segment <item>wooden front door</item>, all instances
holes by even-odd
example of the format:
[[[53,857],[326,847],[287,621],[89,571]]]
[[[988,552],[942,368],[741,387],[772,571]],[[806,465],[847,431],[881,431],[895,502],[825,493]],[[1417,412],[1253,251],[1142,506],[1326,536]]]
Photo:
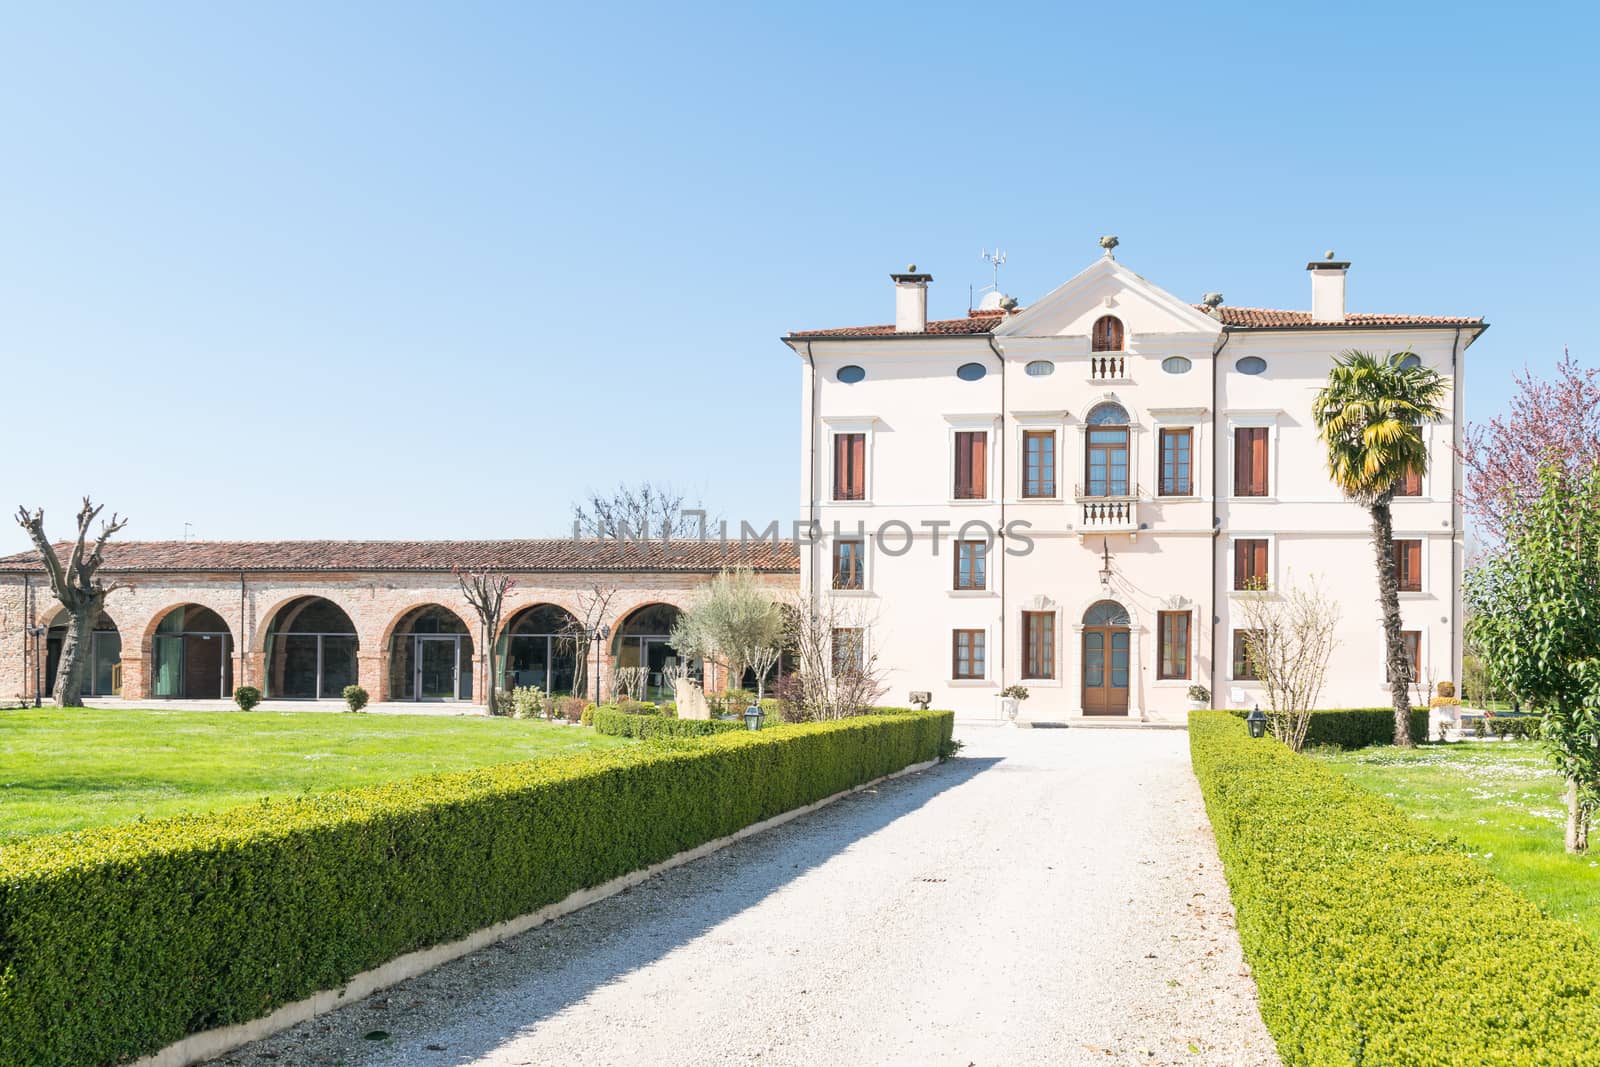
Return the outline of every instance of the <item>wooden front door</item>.
[[[1130,632],[1128,627],[1085,627],[1083,631],[1083,712],[1087,715],[1127,715],[1129,699]]]

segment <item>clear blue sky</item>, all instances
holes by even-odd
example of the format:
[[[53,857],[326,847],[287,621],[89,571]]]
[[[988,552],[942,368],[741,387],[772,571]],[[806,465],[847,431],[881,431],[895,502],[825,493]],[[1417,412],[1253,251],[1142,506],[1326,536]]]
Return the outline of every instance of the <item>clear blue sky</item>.
[[[731,517],[793,516],[798,495],[798,363],[776,340],[785,330],[890,319],[890,272],[912,261],[934,274],[933,314],[963,314],[969,284],[988,280],[979,247],[1004,245],[1003,287],[1028,302],[1084,267],[1101,233],[1120,234],[1122,261],[1184,298],[1220,289],[1236,304],[1308,307],[1305,262],[1329,247],[1352,261],[1351,310],[1486,315],[1495,326],[1469,353],[1469,413],[1481,419],[1497,410],[1516,368],[1551,366],[1565,343],[1586,363],[1595,360],[1597,85],[1592,7],[1438,5],[1432,14],[1333,2],[1233,9],[1223,4],[560,5],[14,5],[0,40],[0,364],[8,426],[0,505],[44,504],[59,535],[82,491],[132,516],[125,538],[201,538],[538,536],[560,533],[583,487],[644,478],[675,481]],[[106,410],[98,429],[72,426],[62,412]],[[20,529],[4,521],[0,550],[25,548]]]

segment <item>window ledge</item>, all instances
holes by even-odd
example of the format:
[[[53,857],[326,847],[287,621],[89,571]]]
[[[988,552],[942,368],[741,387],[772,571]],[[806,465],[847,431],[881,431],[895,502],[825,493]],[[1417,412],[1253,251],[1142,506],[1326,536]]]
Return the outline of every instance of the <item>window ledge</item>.
[[[873,591],[869,589],[830,589],[831,595],[846,597],[870,597],[875,595]]]
[[[1089,377],[1084,380],[1089,384],[1097,386],[1112,385],[1129,385],[1134,384],[1134,380],[1129,377],[1106,378],[1096,377]]]
[[[998,595],[996,591],[987,589],[952,589],[947,591],[949,596],[953,598],[969,599],[990,598]]]
[[[1025,496],[1008,498],[1007,503],[1018,505],[1060,505],[1066,503],[1064,499],[1059,496]]]
[[[948,502],[952,507],[993,505],[997,502],[992,498],[986,498],[979,499],[961,498],[962,499],[950,498]]]
[[[951,679],[946,684],[951,687],[960,688],[991,688],[995,687],[997,683],[987,679]]]
[[[1193,493],[1183,494],[1158,494],[1153,499],[1154,503],[1171,502],[1186,502],[1203,500],[1204,498],[1198,494]]]
[[[1398,591],[1398,599],[1403,600],[1422,600],[1433,599],[1432,594],[1428,590],[1406,591]]]
[[[819,506],[836,507],[860,507],[872,505],[873,501],[869,500],[829,500],[824,502]]]

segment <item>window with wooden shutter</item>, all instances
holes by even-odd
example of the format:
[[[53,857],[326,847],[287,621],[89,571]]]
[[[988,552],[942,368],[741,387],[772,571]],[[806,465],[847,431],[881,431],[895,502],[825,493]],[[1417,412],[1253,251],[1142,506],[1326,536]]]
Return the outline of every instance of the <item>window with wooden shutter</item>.
[[[1234,496],[1268,496],[1268,427],[1240,427],[1235,429],[1235,465]]]
[[[840,673],[860,670],[864,667],[865,631],[859,628],[833,628],[832,633],[832,654],[834,671]]]
[[[1092,334],[1092,352],[1119,352],[1124,350],[1124,328],[1120,320],[1114,316],[1107,315],[1099,318],[1094,324]]]
[[[1240,591],[1265,589],[1269,587],[1268,550],[1268,540],[1263,538],[1242,538],[1234,540],[1234,590]]]
[[[1024,468],[1022,497],[1031,499],[1044,498],[1056,497],[1055,469],[1055,451],[1056,435],[1054,431],[1023,431]]]
[[[954,575],[953,587],[957,590],[986,590],[986,559],[988,544],[982,540],[963,540],[955,542]]]
[[[1259,634],[1259,631],[1243,630],[1236,630],[1233,635],[1232,656],[1232,679],[1250,681],[1259,680],[1254,660],[1249,647],[1252,635]]]
[[[834,499],[838,501],[857,501],[865,499],[866,433],[841,433],[834,436]]]
[[[834,542],[833,561],[833,588],[845,590],[860,590],[864,588],[864,541],[860,539],[841,539]]]
[[[1394,495],[1398,497],[1420,497],[1422,493],[1422,476],[1420,470],[1408,470],[1404,476],[1396,483]]]
[[[1191,613],[1187,611],[1158,611],[1158,679],[1187,679],[1190,675],[1189,655]]]
[[[955,499],[986,499],[987,447],[987,431],[961,431],[956,433],[955,480],[954,493]]]
[[[957,679],[983,679],[985,675],[985,631],[978,629],[962,629],[953,631],[952,663],[952,678]]]
[[[1421,630],[1402,630],[1401,635],[1408,674],[1402,679],[1408,682],[1414,681],[1418,677],[1421,664],[1420,650],[1421,638]],[[1388,671],[1386,662],[1386,680],[1391,682],[1395,680],[1392,671]]]
[[[1184,496],[1192,494],[1192,430],[1188,428],[1178,429],[1161,429],[1160,434],[1161,473],[1159,481],[1159,494],[1166,496]]]
[[[1054,662],[1055,640],[1055,612],[1023,611],[1022,616],[1022,637],[1024,652],[1023,675],[1024,679],[1054,679],[1056,675]]]
[[[1418,539],[1402,539],[1393,542],[1393,554],[1395,573],[1399,591],[1404,592],[1422,592],[1422,541]]]

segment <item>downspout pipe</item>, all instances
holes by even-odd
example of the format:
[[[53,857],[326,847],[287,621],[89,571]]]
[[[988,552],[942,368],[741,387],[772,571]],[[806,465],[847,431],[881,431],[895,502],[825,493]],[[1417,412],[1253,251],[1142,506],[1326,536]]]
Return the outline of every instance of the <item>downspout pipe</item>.
[[[811,384],[811,402],[808,414],[807,439],[808,468],[807,473],[808,507],[808,553],[807,566],[810,577],[810,595],[815,596],[818,588],[817,567],[818,550],[816,540],[820,533],[818,496],[816,490],[817,429],[819,389],[811,342],[806,341],[804,355],[810,372]]]
[[[1006,649],[1009,620],[1007,612],[1007,569],[1005,561],[1005,547],[1001,539],[1006,526],[1006,492],[1009,484],[1006,467],[1008,430],[1006,423],[1006,362],[991,332],[984,336],[998,363],[1000,372],[1000,423],[997,453],[999,462],[997,497],[999,504],[999,519],[996,544],[1001,550],[996,554],[999,576],[998,584],[1000,616],[998,659],[999,667],[997,683],[1002,691],[1006,686]]]
[[[1220,364],[1221,354],[1231,338],[1231,331],[1224,325],[1221,334],[1213,349],[1212,370],[1212,445],[1214,461],[1210,488],[1213,542],[1211,563],[1212,579],[1210,607],[1212,611],[1210,688],[1212,709],[1219,707],[1218,684],[1220,662],[1218,635],[1221,620],[1220,599],[1220,549],[1221,519],[1219,507],[1219,485],[1224,477],[1223,466],[1220,457],[1226,454],[1221,432],[1222,424],[1220,409]]]
[[[248,631],[246,611],[246,579],[245,572],[241,569],[239,573],[239,594],[240,644],[238,651],[240,662],[240,686],[249,685],[249,675],[248,652],[250,645],[250,635]]]
[[[1462,496],[1460,455],[1458,450],[1462,428],[1458,420],[1452,419],[1451,568],[1451,584],[1452,598],[1450,608],[1453,670],[1459,683],[1465,654],[1464,636],[1463,600],[1461,590],[1463,559],[1465,550],[1464,539],[1458,551],[1457,541],[1462,535],[1458,517]],[[1458,326],[1454,332],[1451,354],[1451,374],[1453,387],[1459,379],[1459,350],[1462,328]],[[1465,411],[1463,400],[1461,406],[1463,415]]]

